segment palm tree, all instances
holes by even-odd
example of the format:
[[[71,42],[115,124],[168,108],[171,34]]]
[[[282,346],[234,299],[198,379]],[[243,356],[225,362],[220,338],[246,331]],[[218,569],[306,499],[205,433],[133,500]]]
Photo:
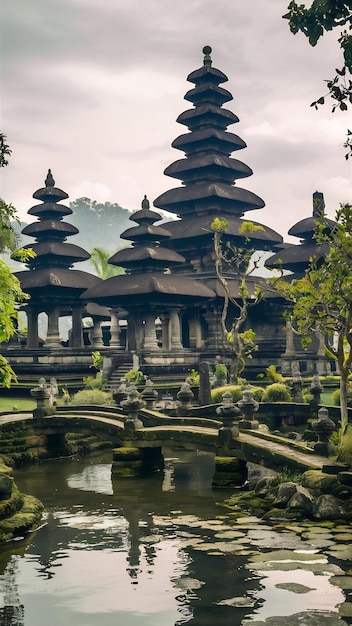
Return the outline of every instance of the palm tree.
[[[94,273],[99,277],[105,280],[113,276],[125,273],[125,269],[122,267],[115,266],[108,263],[109,258],[111,257],[111,253],[103,248],[95,247],[91,252],[90,261],[94,268]]]

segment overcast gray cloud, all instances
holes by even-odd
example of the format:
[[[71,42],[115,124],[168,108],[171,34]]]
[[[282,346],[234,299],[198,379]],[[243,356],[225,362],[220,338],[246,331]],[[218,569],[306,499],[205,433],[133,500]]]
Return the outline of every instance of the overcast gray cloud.
[[[191,86],[186,80],[187,75],[202,64],[202,48],[206,43],[213,47],[213,65],[226,73],[230,81],[225,85],[235,98],[228,106],[240,117],[240,122],[230,128],[247,142],[248,147],[236,155],[253,169],[255,175],[240,184],[264,198],[267,207],[250,215],[285,235],[293,223],[311,213],[312,194],[315,190],[324,191],[328,214],[333,216],[340,203],[352,200],[351,164],[345,161],[343,143],[346,129],[350,123],[350,113],[331,113],[329,104],[316,111],[308,105],[323,93],[323,83],[340,63],[335,33],[328,34],[314,50],[302,35],[293,36],[282,16],[286,9],[288,0],[165,0],[31,0],[13,0],[3,7],[1,88],[2,130],[7,134],[13,153],[9,167],[2,172],[2,196],[14,203],[22,219],[33,202],[31,198],[33,191],[43,184],[48,167],[52,167],[57,184],[68,192],[72,200],[83,195],[99,200],[117,202],[131,210],[138,208],[145,192],[151,200],[176,184],[163,175],[164,168],[183,155],[170,147],[174,138],[186,130],[174,120],[189,106],[182,98]]]

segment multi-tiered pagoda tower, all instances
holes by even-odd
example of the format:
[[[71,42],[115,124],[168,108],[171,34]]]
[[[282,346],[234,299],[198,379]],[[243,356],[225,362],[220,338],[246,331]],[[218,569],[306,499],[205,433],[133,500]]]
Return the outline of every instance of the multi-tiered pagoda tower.
[[[210,304],[205,307],[203,316],[207,326],[208,337],[203,346],[211,353],[224,353],[226,346],[222,337],[220,320],[223,302],[223,290],[217,278],[215,268],[212,223],[215,218],[224,218],[227,222],[226,239],[236,246],[244,247],[248,246],[259,251],[278,250],[282,243],[282,236],[266,226],[253,221],[246,213],[264,207],[264,201],[254,193],[236,185],[237,181],[252,176],[252,169],[230,155],[245,148],[246,144],[239,136],[228,131],[228,127],[238,122],[240,118],[222,106],[232,100],[232,94],[221,86],[228,80],[225,74],[212,66],[211,48],[205,45],[203,66],[189,74],[188,80],[195,86],[185,94],[185,99],[193,104],[193,108],[186,110],[176,120],[190,131],[176,138],[171,146],[185,153],[185,157],[178,160],[165,169],[165,174],[182,181],[182,185],[165,192],[154,201],[154,206],[176,214],[179,219],[165,224],[172,235],[167,244],[185,257],[186,262],[173,270],[198,279],[215,291],[217,295]],[[284,345],[284,336],[278,336],[277,323],[281,316],[281,308],[275,298],[267,292],[266,297],[250,314],[247,325],[255,330],[260,348],[257,357],[257,363],[266,362],[268,353],[272,362],[279,356]],[[227,276],[231,297],[236,298],[239,294],[239,278],[235,274]],[[241,231],[246,220],[260,227],[250,234],[250,244]],[[248,279],[249,289],[261,280],[257,277]],[[228,316],[235,315],[234,310],[230,308]]]
[[[31,296],[25,307],[28,321],[28,330],[27,349],[39,349],[38,326],[38,314],[44,311],[49,319],[45,347],[61,348],[59,329],[59,317],[68,315],[72,316],[72,334],[70,340],[70,347],[79,348],[83,346],[82,325],[82,316],[84,304],[79,298],[84,290],[99,283],[101,279],[88,273],[72,268],[73,264],[90,258],[90,254],[77,245],[65,242],[67,238],[78,233],[78,229],[62,219],[72,213],[71,209],[59,202],[68,198],[67,193],[56,187],[50,168],[43,188],[39,188],[32,197],[42,202],[28,210],[28,214],[38,216],[38,221],[31,223],[23,229],[22,233],[35,238],[35,243],[25,247],[33,249],[36,256],[27,261],[28,270],[17,272],[16,276],[20,281],[23,291]]]

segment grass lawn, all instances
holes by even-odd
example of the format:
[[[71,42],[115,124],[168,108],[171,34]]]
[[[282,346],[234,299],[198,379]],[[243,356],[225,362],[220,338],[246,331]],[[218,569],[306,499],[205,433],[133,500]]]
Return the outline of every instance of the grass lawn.
[[[12,397],[8,397],[0,396],[0,411],[11,411],[15,406],[18,411],[29,411],[33,410],[36,406],[36,401],[30,398]]]

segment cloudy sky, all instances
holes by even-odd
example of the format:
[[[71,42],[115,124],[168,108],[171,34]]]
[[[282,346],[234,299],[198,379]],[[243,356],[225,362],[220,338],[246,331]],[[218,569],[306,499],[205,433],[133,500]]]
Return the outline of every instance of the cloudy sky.
[[[289,0],[128,0],[12,0],[2,6],[1,43],[1,130],[6,133],[13,152],[9,166],[1,172],[1,197],[15,205],[21,218],[30,221],[25,212],[34,204],[32,193],[43,184],[48,167],[52,168],[57,185],[69,193],[70,201],[85,195],[99,201],[117,202],[131,211],[139,208],[142,197],[147,194],[151,201],[164,191],[179,184],[164,175],[162,170],[184,154],[170,147],[172,140],[186,130],[174,120],[191,105],[182,98],[192,85],[185,80],[188,74],[203,64],[203,45],[212,45],[213,66],[224,71],[230,80],[224,86],[233,94],[234,100],[226,106],[238,115],[240,122],[228,129],[246,140],[248,147],[235,155],[254,170],[253,176],[240,182],[241,186],[258,194],[266,203],[265,209],[249,213],[251,217],[277,230],[289,241],[287,230],[297,221],[311,214],[313,191],[324,191],[327,212],[332,218],[340,203],[352,200],[351,161],[345,161],[343,144],[347,127],[351,125],[350,112],[332,112],[329,103],[316,111],[308,105],[324,93],[324,83],[342,63],[335,32],[325,36],[316,48],[311,48],[302,33],[293,37],[283,16]]]

